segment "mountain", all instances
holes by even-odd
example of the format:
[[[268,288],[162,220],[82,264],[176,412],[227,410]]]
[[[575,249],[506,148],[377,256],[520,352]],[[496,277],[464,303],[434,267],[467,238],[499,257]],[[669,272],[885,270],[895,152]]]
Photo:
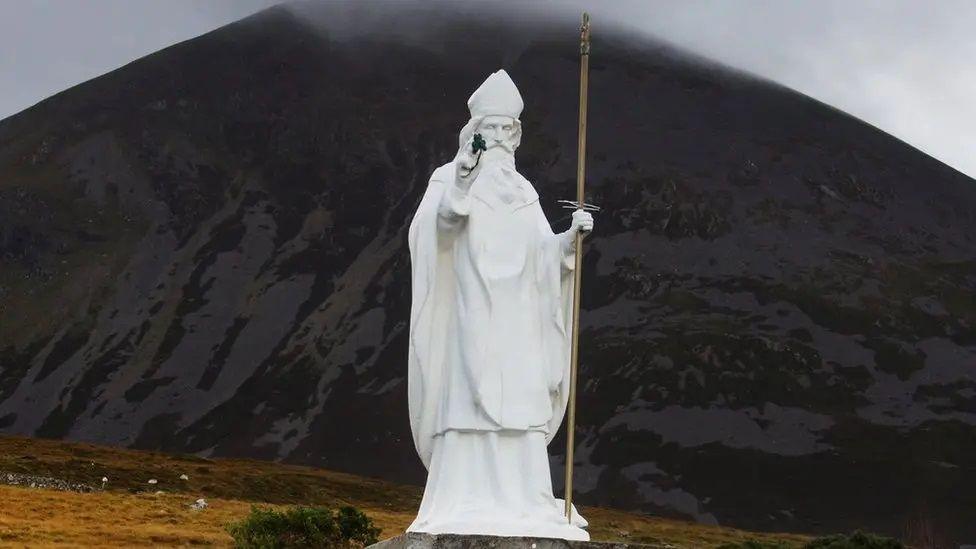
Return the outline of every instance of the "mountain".
[[[469,93],[495,68],[508,69],[526,100],[518,168],[533,182],[557,231],[569,225],[556,199],[572,198],[575,186],[578,30],[575,16],[476,12],[477,6],[370,2],[280,6],[171,47],[52,97],[0,123],[0,431],[213,456],[245,456],[307,464],[418,484],[424,477],[408,431],[405,382],[410,280],[405,231],[432,170],[454,156]],[[596,24],[591,65],[588,182],[591,201],[603,206],[585,256],[576,487],[580,502],[753,529],[822,532],[864,527],[895,534],[925,525],[965,542],[976,539],[976,329],[976,183],[873,127],[791,90]],[[565,452],[561,434],[550,447],[557,486]]]

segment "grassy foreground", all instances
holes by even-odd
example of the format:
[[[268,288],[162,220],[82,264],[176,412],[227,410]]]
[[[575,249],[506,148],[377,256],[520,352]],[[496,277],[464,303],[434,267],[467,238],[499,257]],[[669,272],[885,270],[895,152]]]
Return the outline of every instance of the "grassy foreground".
[[[402,532],[414,517],[422,493],[420,488],[319,469],[252,460],[212,459],[0,435],[0,546],[73,546],[106,547],[214,545],[229,546],[232,540],[225,529],[228,524],[246,516],[254,504],[274,507],[294,504],[330,506],[353,505],[366,513],[387,538]],[[730,542],[751,539],[799,545],[810,538],[793,534],[759,534],[728,528],[704,526],[689,522],[651,517],[603,508],[583,507],[593,539],[665,544],[678,548],[707,548]],[[6,473],[48,477],[93,487],[93,493],[3,485]],[[202,510],[192,510],[189,505],[202,496],[210,506]],[[101,478],[108,478],[103,490]]]

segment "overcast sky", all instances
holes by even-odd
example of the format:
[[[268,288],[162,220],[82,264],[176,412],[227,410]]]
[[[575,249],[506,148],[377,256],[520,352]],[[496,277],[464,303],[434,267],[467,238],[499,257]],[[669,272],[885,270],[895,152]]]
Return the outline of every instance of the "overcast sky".
[[[658,36],[687,49],[771,79],[851,113],[976,178],[976,0],[616,0],[612,1],[552,0],[554,6],[577,11],[591,4],[596,33],[602,21],[617,23]],[[0,0],[0,119],[15,113],[50,95],[174,43],[191,38],[278,2],[261,0]]]

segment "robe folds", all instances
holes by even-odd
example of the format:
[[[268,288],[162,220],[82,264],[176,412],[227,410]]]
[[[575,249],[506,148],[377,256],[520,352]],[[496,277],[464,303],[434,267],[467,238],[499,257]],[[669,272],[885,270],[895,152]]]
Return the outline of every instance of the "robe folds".
[[[523,535],[586,539],[585,521],[575,513],[572,526],[562,516],[561,500],[553,498],[546,447],[561,424],[568,400],[574,252],[570,233],[554,234],[540,206],[537,192],[515,169],[512,158],[486,164],[467,192],[456,187],[454,161],[435,170],[409,229],[412,283],[408,378],[409,415],[416,449],[429,473],[421,510],[410,531]]]

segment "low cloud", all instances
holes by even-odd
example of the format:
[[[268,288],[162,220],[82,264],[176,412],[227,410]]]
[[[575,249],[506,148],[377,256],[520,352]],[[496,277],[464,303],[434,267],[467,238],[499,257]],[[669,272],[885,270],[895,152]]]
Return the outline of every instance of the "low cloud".
[[[778,82],[845,111],[901,139],[969,175],[976,177],[976,70],[976,3],[968,0],[942,0],[933,3],[910,0],[824,0],[801,2],[768,0],[618,0],[597,3],[580,0],[556,0],[531,4],[532,13],[575,17],[586,8],[592,11],[595,42],[602,28],[617,26],[654,36],[679,47]],[[271,0],[240,0],[217,2],[190,0],[143,1],[108,0],[92,3],[35,0],[0,3],[0,118],[7,117],[59,91],[109,71],[139,57],[206,32],[279,2]],[[476,15],[487,10],[504,11],[521,3],[458,0],[450,5]],[[363,1],[339,0],[353,7],[363,8]],[[392,4],[406,5],[411,0],[396,0]]]
[[[685,0],[678,2],[659,0],[615,0],[592,9],[596,33],[602,20],[658,37],[679,47],[778,82],[849,113],[893,135],[965,173],[976,178],[976,50],[976,2],[965,0],[941,0],[935,3],[907,0],[824,0],[788,3],[776,0]],[[587,2],[572,0],[558,4],[582,10]]]

